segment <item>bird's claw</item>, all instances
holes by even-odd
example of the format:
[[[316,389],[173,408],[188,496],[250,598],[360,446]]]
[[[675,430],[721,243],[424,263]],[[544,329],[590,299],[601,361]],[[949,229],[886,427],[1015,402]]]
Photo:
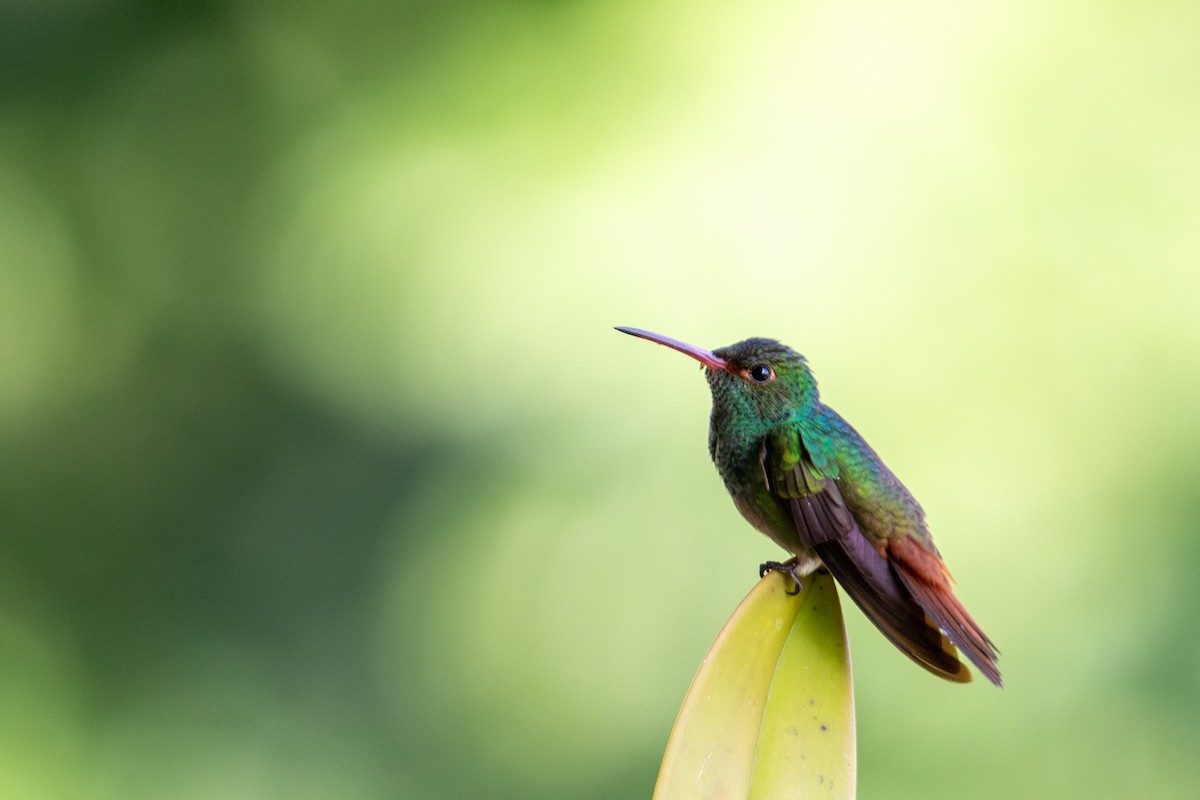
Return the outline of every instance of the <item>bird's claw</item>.
[[[770,572],[774,571],[786,574],[791,578],[794,583],[794,591],[785,590],[785,593],[792,596],[799,594],[803,587],[801,579],[798,573],[798,565],[795,561],[785,562],[767,561],[759,565],[759,571],[760,579]]]

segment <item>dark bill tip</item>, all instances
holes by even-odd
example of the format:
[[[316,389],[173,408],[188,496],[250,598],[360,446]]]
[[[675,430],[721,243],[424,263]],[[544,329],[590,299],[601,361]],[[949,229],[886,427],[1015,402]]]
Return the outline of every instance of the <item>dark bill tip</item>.
[[[670,337],[637,328],[618,326],[614,329],[624,333],[669,347],[693,358],[709,368],[728,371],[728,363],[710,351],[694,346]]]

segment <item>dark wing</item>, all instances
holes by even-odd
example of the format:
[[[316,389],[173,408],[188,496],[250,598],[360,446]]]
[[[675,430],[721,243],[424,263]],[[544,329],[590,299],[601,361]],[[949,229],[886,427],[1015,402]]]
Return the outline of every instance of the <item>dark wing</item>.
[[[816,553],[838,582],[865,614],[893,644],[917,663],[939,677],[956,682],[971,681],[971,673],[958,658],[954,647],[894,572],[889,563],[864,536],[833,480],[822,475],[804,451],[798,436],[788,442],[772,435],[763,444],[763,465],[771,490],[788,509],[801,541]]]

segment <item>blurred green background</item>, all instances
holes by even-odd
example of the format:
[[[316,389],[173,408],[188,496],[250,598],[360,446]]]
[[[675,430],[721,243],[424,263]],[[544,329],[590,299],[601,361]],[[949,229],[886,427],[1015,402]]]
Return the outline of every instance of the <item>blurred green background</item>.
[[[1200,785],[1200,320],[1200,10],[1193,3],[888,2],[434,2],[11,0],[0,6],[0,796],[16,798],[647,798],[679,701],[714,635],[775,549],[737,517],[705,453],[708,393],[691,361],[611,331],[612,324],[643,326],[714,348],[755,334],[778,337],[809,355],[829,401],[854,423],[923,502],[965,602],[1002,649],[1006,689],[944,685],[910,664],[848,606],[857,690],[862,797],[1194,797]]]

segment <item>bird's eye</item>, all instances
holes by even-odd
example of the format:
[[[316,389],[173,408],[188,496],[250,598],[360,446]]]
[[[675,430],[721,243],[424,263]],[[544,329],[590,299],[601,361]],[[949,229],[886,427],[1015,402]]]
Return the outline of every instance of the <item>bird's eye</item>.
[[[768,365],[760,364],[751,367],[747,372],[750,379],[757,383],[766,383],[772,380],[775,376],[773,371]]]

